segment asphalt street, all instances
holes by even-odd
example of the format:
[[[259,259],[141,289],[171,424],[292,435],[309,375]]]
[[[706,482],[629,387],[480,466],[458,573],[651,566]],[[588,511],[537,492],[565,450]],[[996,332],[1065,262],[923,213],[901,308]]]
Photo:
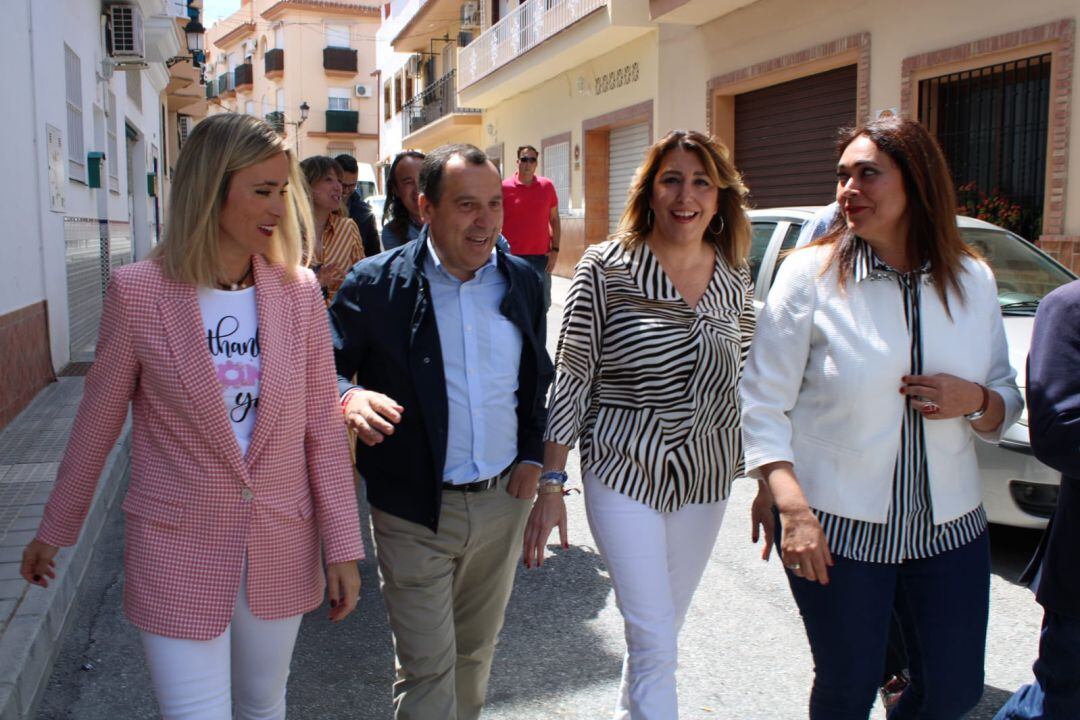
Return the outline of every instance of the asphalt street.
[[[761,562],[758,549],[750,544],[749,508],[754,488],[749,481],[736,484],[719,538],[681,636],[679,683],[681,717],[690,719],[777,720],[804,718],[811,677],[809,649],[779,562]],[[497,654],[484,718],[488,720],[598,719],[611,718],[623,650],[622,625],[607,574],[587,526],[581,495],[569,498],[570,550],[554,549],[541,569],[519,571]],[[123,516],[117,508],[110,519],[37,717],[41,720],[134,720],[157,717],[137,633],[121,616]],[[363,589],[359,609],[340,626],[328,623],[326,606],[304,618],[289,682],[289,718],[348,718],[382,720],[391,718],[392,646],[373,558],[362,565]],[[1016,687],[1030,679],[1030,666],[1036,654],[1041,612],[1028,591],[1012,583],[1038,540],[1038,533],[994,527],[991,534],[994,562],[984,697],[969,719],[988,720]],[[548,333],[553,353],[567,281],[555,277]],[[573,483],[580,477],[576,451],[568,468]],[[885,716],[878,705],[871,717],[880,720]],[[370,553],[371,546],[366,514],[363,520]]]

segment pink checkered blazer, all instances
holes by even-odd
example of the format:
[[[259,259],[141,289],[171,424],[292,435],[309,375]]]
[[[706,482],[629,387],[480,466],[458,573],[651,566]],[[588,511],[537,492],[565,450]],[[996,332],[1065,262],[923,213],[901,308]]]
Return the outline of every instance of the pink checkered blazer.
[[[324,302],[313,274],[305,269],[295,282],[285,282],[282,268],[256,256],[254,267],[261,355],[259,407],[253,437],[244,457],[232,431],[205,338],[195,288],[166,278],[155,261],[139,262],[115,271],[106,293],[95,362],[86,380],[84,395],[37,538],[61,547],[76,543],[104,464],[124,424],[130,403],[132,411],[132,453],[130,486],[122,506],[126,514],[124,613],[136,627],[159,635],[202,640],[221,635],[232,618],[246,552],[248,565],[247,596],[254,615],[271,620],[307,612],[321,605],[325,583],[319,545],[327,563],[360,559],[363,551],[349,451],[337,400],[336,379]]]

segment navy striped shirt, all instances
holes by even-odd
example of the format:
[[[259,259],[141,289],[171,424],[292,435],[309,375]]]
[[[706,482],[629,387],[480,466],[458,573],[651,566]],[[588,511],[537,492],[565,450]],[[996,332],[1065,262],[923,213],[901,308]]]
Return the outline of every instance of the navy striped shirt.
[[[923,427],[925,420],[919,411],[908,405],[903,415],[900,429],[901,441],[894,471],[891,505],[885,523],[876,523],[838,516],[814,509],[833,554],[860,561],[896,564],[908,560],[931,557],[962,546],[977,538],[987,527],[986,515],[982,505],[955,520],[939,525],[933,523]],[[856,238],[856,256],[853,271],[853,282],[874,281],[897,282],[900,289],[909,336],[910,374],[922,374],[922,347],[920,313],[921,286],[928,275],[929,266],[907,273],[898,272],[881,261],[865,241]]]

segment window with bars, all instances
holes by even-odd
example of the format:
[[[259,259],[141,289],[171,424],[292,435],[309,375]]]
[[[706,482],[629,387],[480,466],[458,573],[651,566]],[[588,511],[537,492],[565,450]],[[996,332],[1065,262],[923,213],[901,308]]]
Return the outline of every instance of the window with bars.
[[[919,84],[919,119],[937,138],[944,152],[958,190],[961,212],[1007,228],[1031,240],[1036,240],[1041,233],[1045,185],[1047,143],[1050,107],[1051,55],[1046,54],[922,80]]]
[[[67,112],[67,141],[69,165],[69,179],[86,183],[86,168],[83,121],[81,75],[81,61],[77,54],[65,44],[65,89]]]
[[[106,127],[107,145],[106,149],[110,192],[119,193],[119,167],[117,123],[117,109],[115,93],[110,89],[107,94],[108,112],[105,125]]]

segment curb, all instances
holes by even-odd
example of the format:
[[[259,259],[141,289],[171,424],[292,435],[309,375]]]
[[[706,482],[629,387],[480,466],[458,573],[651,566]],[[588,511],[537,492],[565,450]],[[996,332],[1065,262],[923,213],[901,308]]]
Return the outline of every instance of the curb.
[[[0,720],[31,720],[34,716],[69,624],[74,616],[73,610],[87,569],[94,555],[95,545],[110,510],[119,497],[126,483],[130,466],[130,419],[107,460],[79,540],[74,546],[61,549],[56,558],[57,577],[47,589],[27,585],[10,620],[0,635]]]

